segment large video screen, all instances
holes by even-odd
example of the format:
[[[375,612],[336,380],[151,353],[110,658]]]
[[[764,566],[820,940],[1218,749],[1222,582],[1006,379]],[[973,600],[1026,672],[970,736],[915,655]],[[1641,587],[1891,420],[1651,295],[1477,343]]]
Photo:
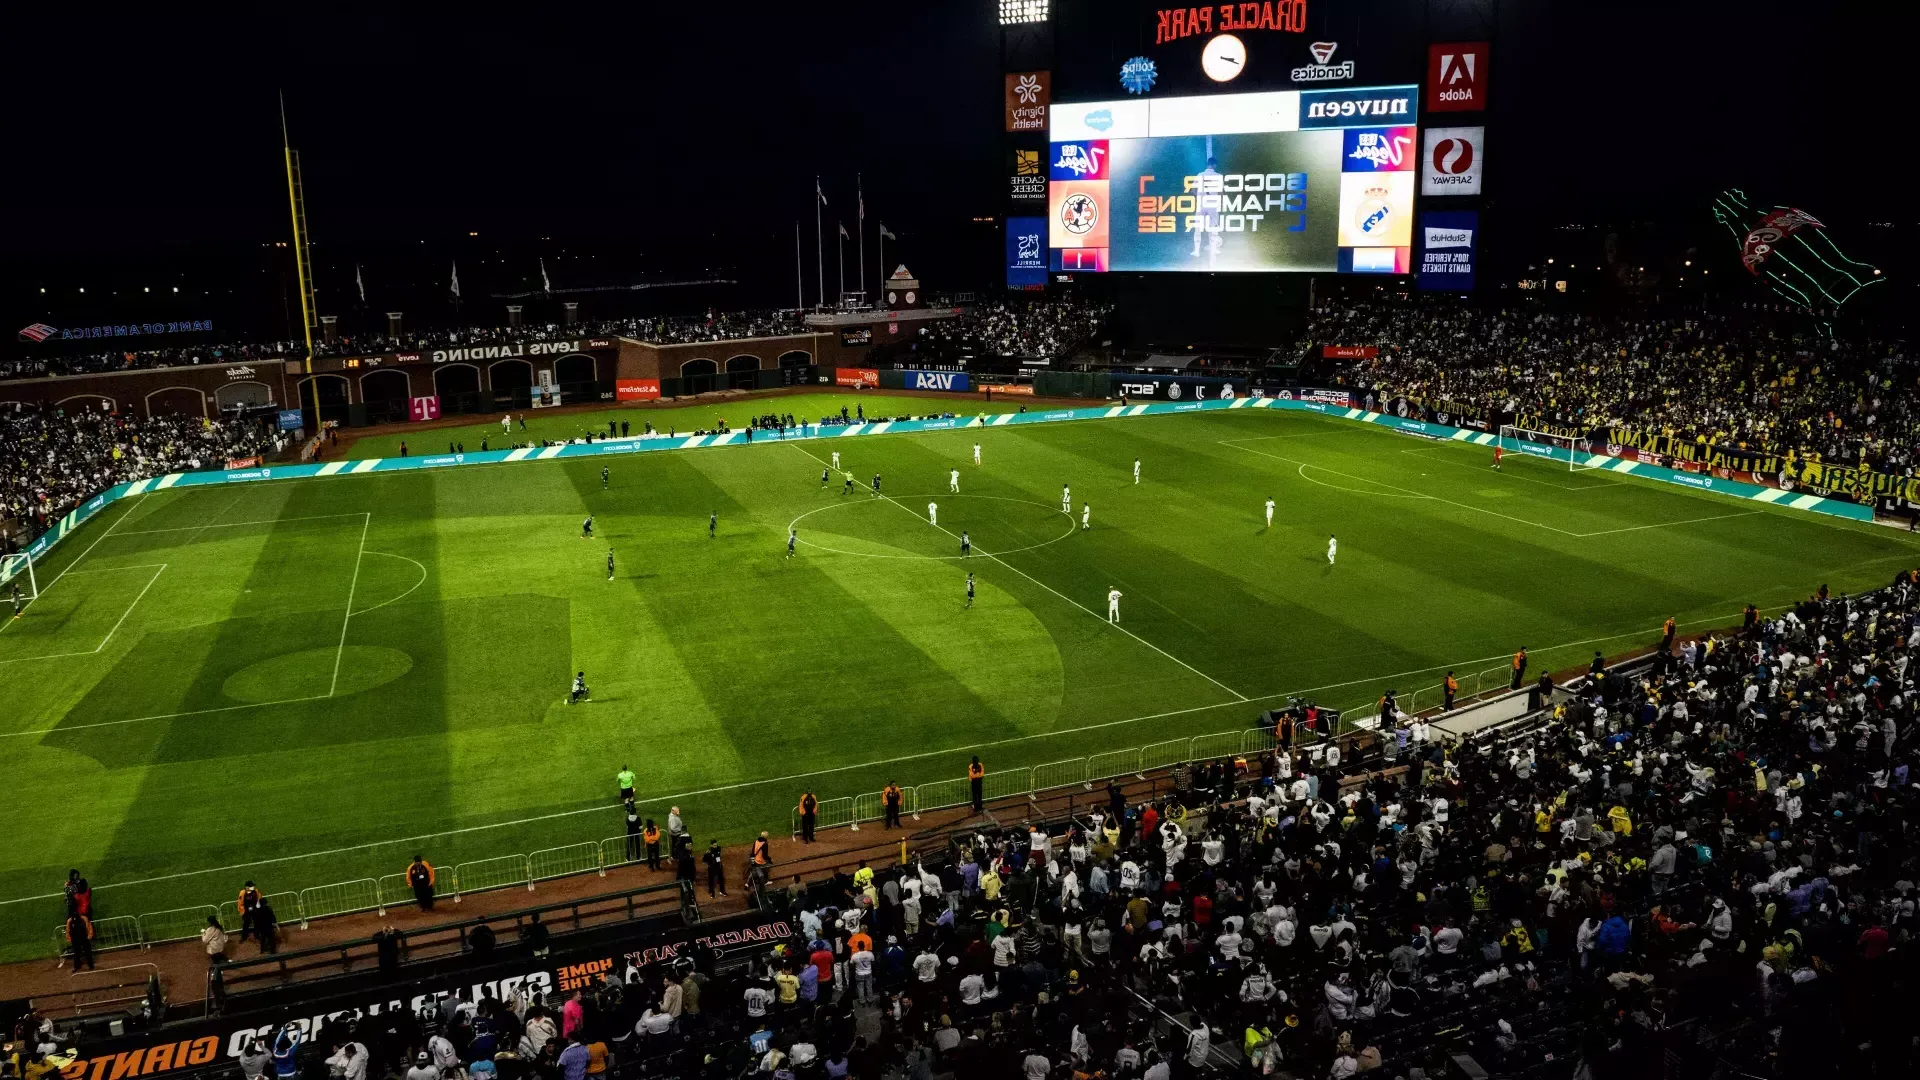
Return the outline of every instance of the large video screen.
[[[1060,271],[1135,271],[1407,273],[1410,269],[1418,140],[1416,87],[1397,86],[1054,104],[1050,117],[1048,241],[1050,268]]]

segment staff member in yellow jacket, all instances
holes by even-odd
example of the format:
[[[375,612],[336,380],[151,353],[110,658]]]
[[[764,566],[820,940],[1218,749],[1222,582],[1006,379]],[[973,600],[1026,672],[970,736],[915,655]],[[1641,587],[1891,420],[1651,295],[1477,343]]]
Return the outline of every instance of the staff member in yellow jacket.
[[[405,871],[406,879],[420,910],[429,911],[433,910],[435,901],[434,890],[436,875],[434,868],[421,855],[417,854]]]

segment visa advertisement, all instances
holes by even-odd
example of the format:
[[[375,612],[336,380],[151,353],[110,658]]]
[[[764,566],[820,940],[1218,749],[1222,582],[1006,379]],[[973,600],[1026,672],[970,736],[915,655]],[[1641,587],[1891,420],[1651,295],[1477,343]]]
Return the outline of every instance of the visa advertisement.
[[[1422,290],[1468,292],[1474,288],[1475,258],[1478,229],[1478,213],[1474,211],[1429,211],[1421,215],[1420,223],[1422,236],[1420,261],[1417,276],[1417,287]]]
[[[1059,105],[1052,112],[1048,153],[1047,267],[1053,271],[1327,272],[1404,274],[1410,272],[1414,230],[1413,203],[1421,155],[1415,87],[1387,87],[1156,99]]]

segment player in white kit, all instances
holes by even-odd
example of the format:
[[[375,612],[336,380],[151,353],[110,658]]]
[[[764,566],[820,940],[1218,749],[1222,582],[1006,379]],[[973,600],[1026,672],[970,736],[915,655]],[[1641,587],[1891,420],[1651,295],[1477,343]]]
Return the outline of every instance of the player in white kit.
[[[973,444],[973,460],[975,465],[978,466],[981,464],[981,448],[980,444]]]
[[[958,493],[959,487],[959,470],[955,469],[950,470],[949,486],[950,493]]]
[[[1269,496],[1264,505],[1265,513],[1266,526],[1269,530],[1273,523],[1275,508],[1275,500]]]
[[[1140,483],[1141,469],[1141,464],[1140,460],[1136,458],[1133,467],[1133,480],[1136,485]]]
[[[837,450],[832,453],[832,469],[836,471],[841,471],[841,463],[840,454]]]
[[[1327,558],[1330,565],[1334,565],[1337,551],[1337,537],[1330,536],[1327,551]]]
[[[1123,594],[1116,588],[1110,587],[1107,597],[1108,603],[1108,617],[1110,623],[1119,623],[1119,602]]]
[[[931,501],[929,501],[928,508],[929,521],[931,525],[937,526],[937,504]]]
[[[1084,532],[1090,529],[1090,504],[1083,504],[1083,509],[1081,517],[1081,527]]]
[[[1070,487],[1063,484],[1062,507],[1062,512],[1071,515],[1071,502]]]

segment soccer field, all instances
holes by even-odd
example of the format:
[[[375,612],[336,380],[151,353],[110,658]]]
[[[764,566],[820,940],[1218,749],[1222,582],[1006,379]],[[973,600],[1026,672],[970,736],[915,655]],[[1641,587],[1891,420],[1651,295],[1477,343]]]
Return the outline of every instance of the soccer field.
[[[960,776],[974,751],[997,771],[1239,726],[1292,693],[1342,707],[1497,665],[1523,644],[1540,672],[1653,643],[1667,615],[1691,629],[1734,624],[1746,602],[1777,610],[1819,587],[1864,590],[1920,560],[1906,533],[1511,455],[1495,473],[1486,447],[1425,441],[1314,414],[1245,410],[780,443],[154,491],[118,502],[63,542],[38,570],[44,596],[0,633],[0,758],[11,841],[0,852],[0,957],[48,953],[67,867],[84,869],[103,917],[226,902],[246,876],[273,892],[399,872],[416,850],[440,865],[609,837],[623,831],[612,774],[631,762],[646,815],[678,802],[699,841],[784,830],[803,786],[826,798]],[[821,484],[824,459],[837,450],[857,482]],[[569,679],[585,670],[594,700],[567,706]],[[1120,625],[1105,620],[1108,588],[1124,593]],[[978,601],[965,608],[966,572],[977,575]]]

